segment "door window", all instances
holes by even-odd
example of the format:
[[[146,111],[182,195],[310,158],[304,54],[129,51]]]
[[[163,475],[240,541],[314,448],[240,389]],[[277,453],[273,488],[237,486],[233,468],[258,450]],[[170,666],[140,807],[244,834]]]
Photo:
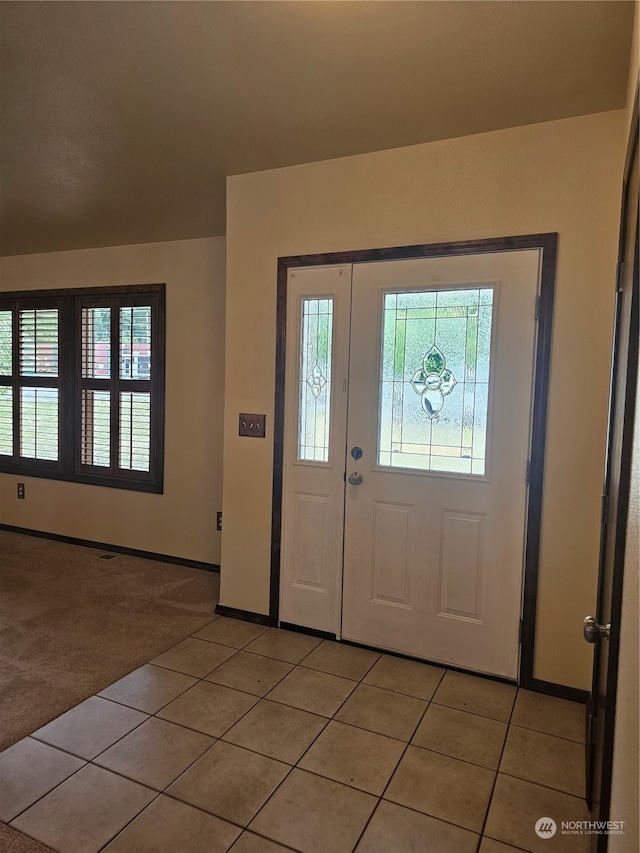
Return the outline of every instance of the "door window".
[[[488,402],[494,287],[473,288],[411,292],[388,292],[384,294],[380,388],[378,462],[380,466],[481,476],[485,475]]]
[[[333,298],[306,298],[302,300],[301,323],[299,391],[298,429],[298,460],[327,462],[329,457],[330,408],[332,363]]]

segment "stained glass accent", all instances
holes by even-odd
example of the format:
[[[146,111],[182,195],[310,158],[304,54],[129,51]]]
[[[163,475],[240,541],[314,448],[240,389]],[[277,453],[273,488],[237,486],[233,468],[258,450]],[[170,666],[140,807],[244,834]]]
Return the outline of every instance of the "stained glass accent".
[[[483,476],[486,464],[486,439],[493,299],[493,287],[394,293],[385,293],[381,371],[378,465]]]
[[[310,298],[302,300],[301,325],[298,435],[298,448],[297,459],[327,463],[329,456],[330,412],[332,357],[333,298]]]

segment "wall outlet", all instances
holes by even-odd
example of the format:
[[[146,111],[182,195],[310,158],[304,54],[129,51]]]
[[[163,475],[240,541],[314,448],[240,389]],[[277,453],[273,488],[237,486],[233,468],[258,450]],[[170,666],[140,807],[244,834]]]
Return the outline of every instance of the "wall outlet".
[[[222,531],[222,512],[219,510],[216,514],[217,519],[216,530],[218,531]]]
[[[265,429],[266,415],[262,414],[253,414],[239,413],[239,436],[260,437],[265,438]]]
[[[25,499],[25,484],[23,483],[17,483],[17,498],[20,499]]]

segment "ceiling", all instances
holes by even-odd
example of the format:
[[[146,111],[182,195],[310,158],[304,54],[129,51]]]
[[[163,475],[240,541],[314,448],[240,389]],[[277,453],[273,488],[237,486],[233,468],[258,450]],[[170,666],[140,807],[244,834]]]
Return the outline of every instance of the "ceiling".
[[[225,176],[620,108],[625,104],[634,2],[577,2],[445,2],[347,2],[257,2],[0,2],[0,106],[3,114],[0,135],[0,253],[5,255],[220,235],[225,233]]]

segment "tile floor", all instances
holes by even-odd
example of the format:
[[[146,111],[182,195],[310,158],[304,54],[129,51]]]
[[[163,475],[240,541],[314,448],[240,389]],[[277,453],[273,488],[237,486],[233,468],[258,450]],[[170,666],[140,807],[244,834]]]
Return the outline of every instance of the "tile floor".
[[[507,853],[513,851],[587,853],[589,837],[557,833],[552,839],[539,838],[533,830],[538,817],[580,821],[588,818],[583,796],[583,706],[477,677],[304,635],[222,617],[0,754],[0,820],[62,853],[277,853],[288,849],[308,853],[403,853]]]

